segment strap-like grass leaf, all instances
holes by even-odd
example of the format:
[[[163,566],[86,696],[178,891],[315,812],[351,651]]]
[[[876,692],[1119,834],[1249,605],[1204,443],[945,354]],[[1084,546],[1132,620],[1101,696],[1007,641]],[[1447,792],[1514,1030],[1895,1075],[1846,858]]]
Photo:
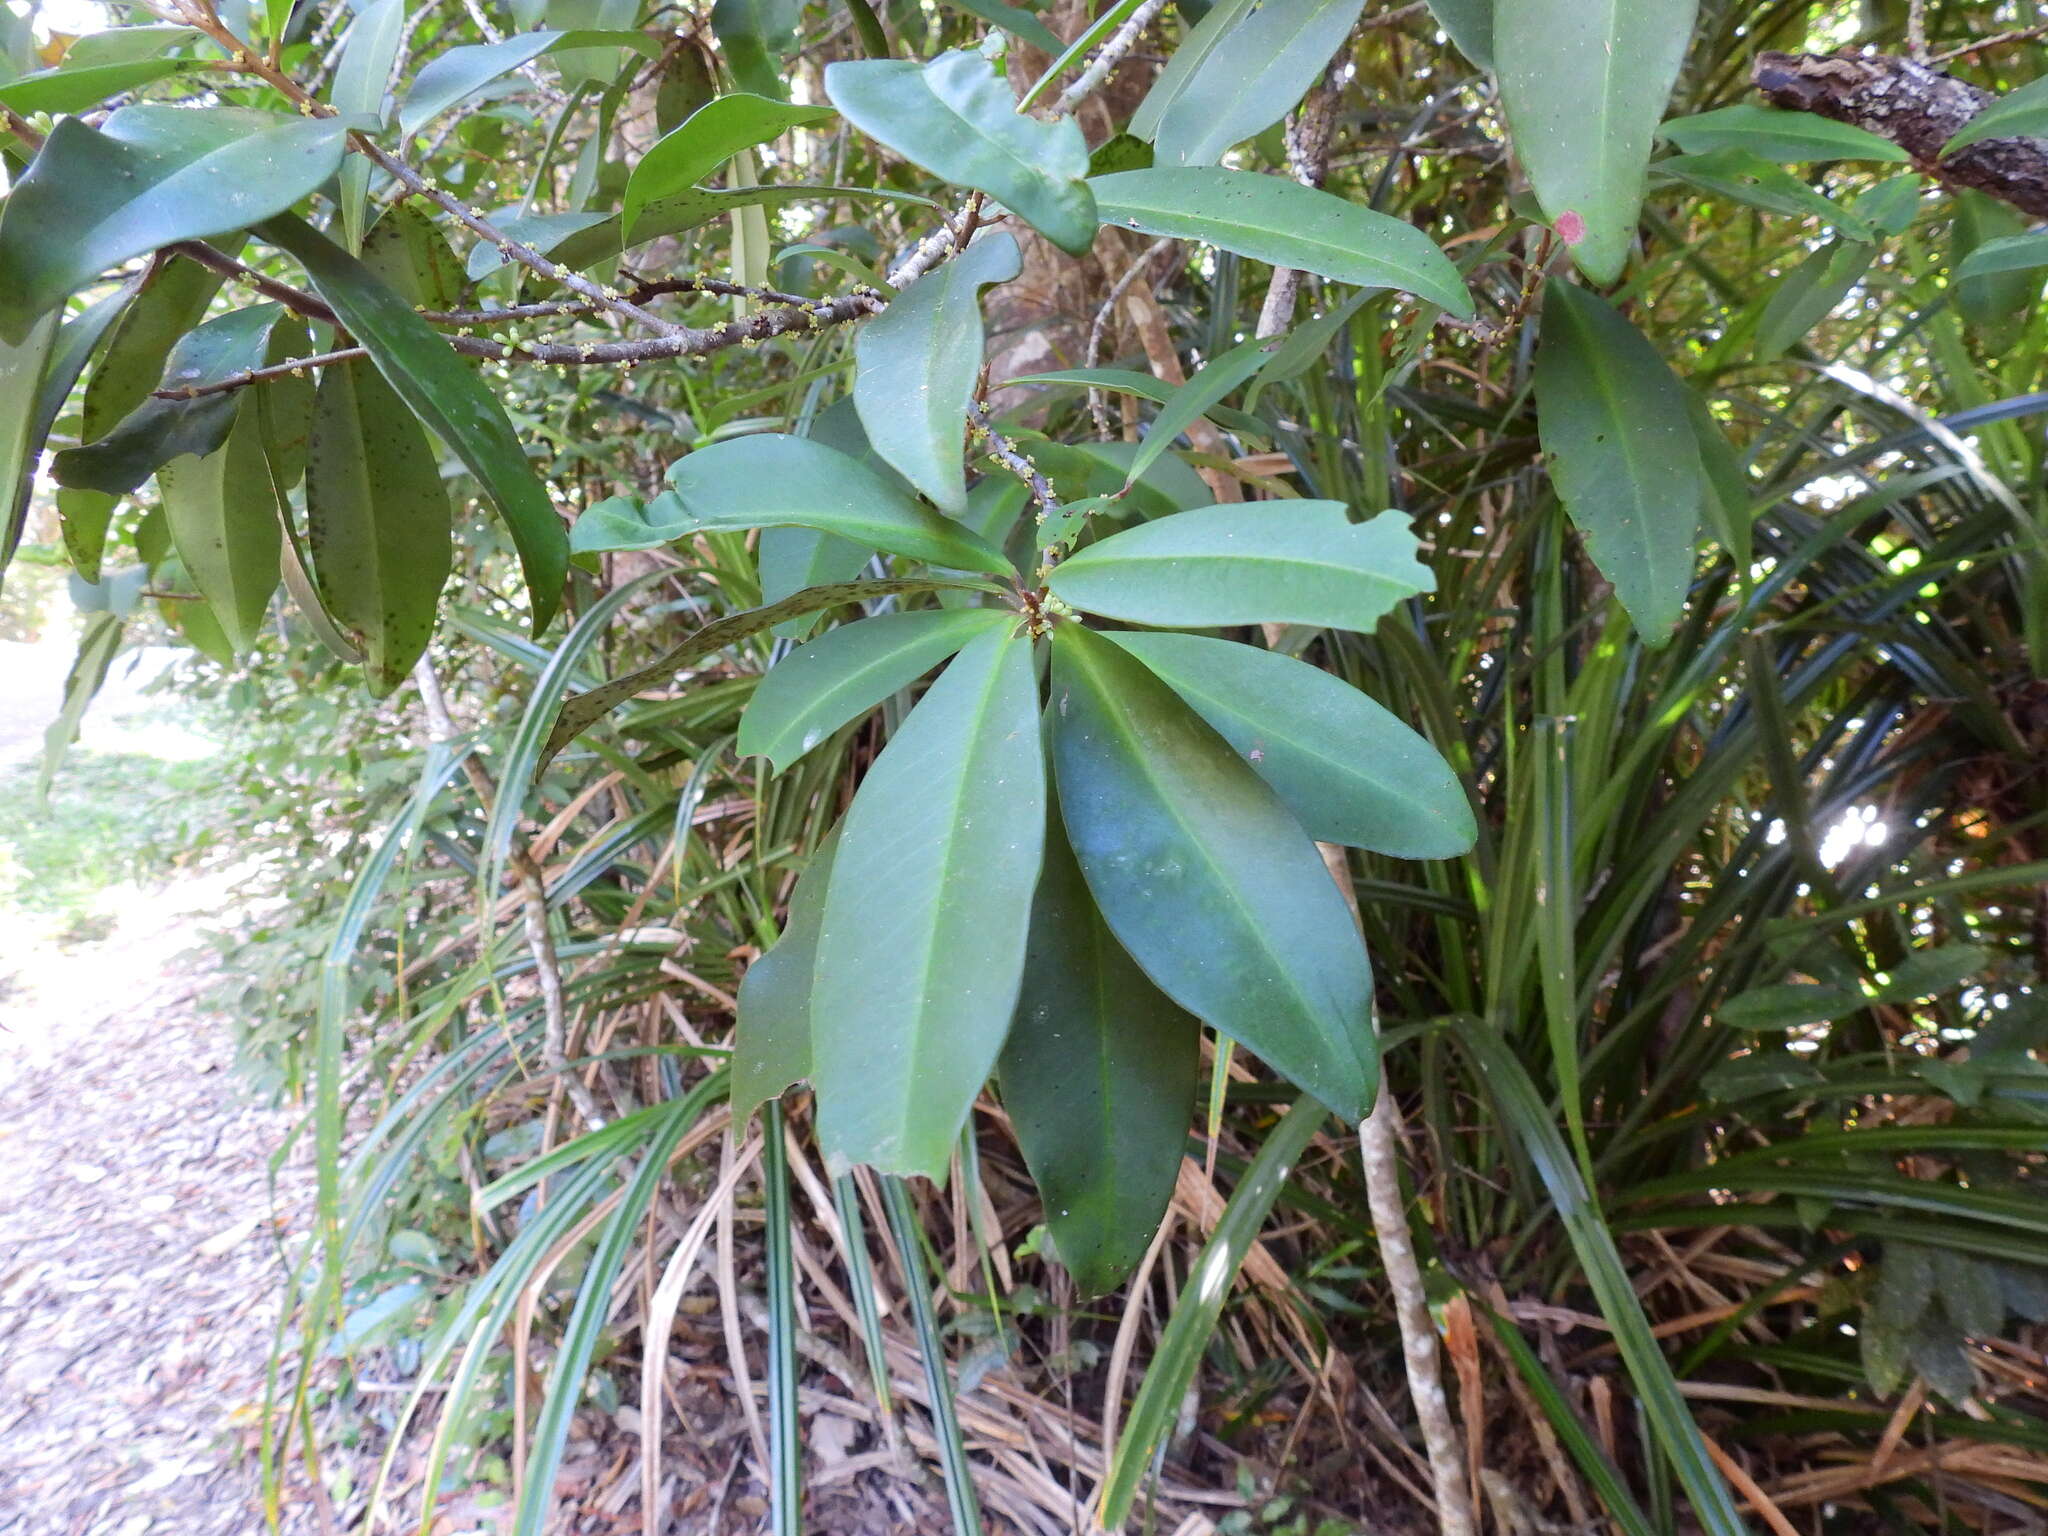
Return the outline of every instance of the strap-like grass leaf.
[[[238,654],[252,647],[280,579],[281,525],[252,398],[241,412],[224,446],[204,458],[180,457],[163,466],[158,477],[172,540],[189,576],[210,607],[229,645]]]
[[[452,565],[450,501],[431,444],[406,405],[378,373],[360,362],[325,369],[317,390],[306,477],[307,533],[320,594],[330,615],[347,628],[363,654],[366,679],[374,691],[385,694],[402,682],[432,635],[440,592]]]
[[[1461,1021],[1456,1039],[1478,1064],[1501,1119],[1541,1177],[1579,1260],[1580,1270],[1608,1323],[1632,1379],[1655,1442],[1669,1460],[1690,1500],[1692,1515],[1711,1536],[1746,1536],[1747,1529],[1720,1474],[1715,1468],[1671,1368],[1651,1330],[1609,1226],[1583,1184],[1575,1163],[1527,1071],[1488,1021]]]
[[[1910,158],[1903,148],[1864,129],[1809,113],[1788,111],[1752,103],[1743,103],[1666,121],[1659,126],[1658,134],[1689,154],[1702,154],[1725,148],[1741,148],[1770,160],[1792,163],[1856,160],[1902,162]]]
[[[1540,434],[1557,491],[1593,558],[1646,640],[1658,644],[1680,617],[1694,569],[1694,542],[1706,486],[1684,388],[1652,345],[1616,309],[1585,289],[1554,278],[1548,283],[1535,379]]]
[[[1202,242],[1277,266],[1304,270],[1336,281],[1406,291],[1466,318],[1475,310],[1456,267],[1424,233],[1405,222],[1287,178],[1213,167],[1161,167],[1098,176],[1090,180],[1103,221],[1149,234]]]
[[[836,730],[907,686],[985,632],[1015,623],[1015,614],[997,609],[931,609],[880,615],[838,627],[789,653],[761,680],[741,720],[736,747],[741,754],[767,756],[778,774]]]
[[[241,108],[189,109],[150,105],[121,108],[97,130],[72,117],[60,121],[0,210],[0,338],[18,343],[33,320],[95,276],[118,263],[177,241],[227,233],[279,213],[326,182],[340,165],[346,132],[362,119],[306,119]]]
[[[1434,574],[1416,558],[1417,541],[1406,517],[1388,512],[1362,524],[1352,524],[1342,503],[1300,500],[1199,507],[1116,533],[1076,553],[1053,571],[1050,590],[1076,608],[1133,623],[1186,629],[1261,622],[1296,623],[1369,631],[1398,601],[1434,590]]]
[[[370,353],[371,359],[401,399],[464,463],[493,500],[513,536],[528,588],[532,633],[542,633],[558,607],[568,559],[567,535],[548,495],[535,474],[499,400],[414,310],[348,253],[294,217],[267,222],[262,234],[303,264],[317,291]]]
[[[1312,85],[1349,34],[1363,9],[1363,0],[1265,0],[1232,26],[1214,50],[1207,52],[1162,115],[1154,139],[1159,165],[1207,166],[1217,164],[1227,150],[1278,122]]]
[[[1252,769],[1274,789],[1312,837],[1407,858],[1447,858],[1470,850],[1477,832],[1470,804],[1451,768],[1430,744],[1390,712],[1346,682],[1299,660],[1230,641],[1182,634],[1123,631],[1106,635],[1145,664],[1236,749]]]
[[[979,581],[926,578],[905,578],[841,583],[810,588],[761,607],[734,614],[701,628],[652,664],[565,700],[539,755],[536,769],[543,768],[567,743],[599,721],[614,708],[649,687],[669,682],[678,672],[725,647],[794,618],[870,598],[942,589],[999,590]]]
[[[840,828],[835,826],[811,857],[791,893],[787,922],[776,944],[747,967],[737,995],[738,1012],[732,1060],[731,1112],[742,1127],[761,1105],[810,1077],[812,1069],[812,1027],[811,1004],[818,937],[828,885],[839,842]]]
[[[1034,901],[1022,992],[999,1068],[1000,1088],[1061,1260],[1085,1294],[1102,1294],[1119,1284],[1142,1257],[1168,1204],[1186,1144],[1199,1069],[1200,1023],[1160,992],[1120,945],[1097,909],[1056,815],[1048,828],[1044,866]]]
[[[634,166],[625,187],[622,218],[627,237],[633,238],[642,210],[652,203],[696,186],[741,150],[765,143],[796,127],[824,121],[834,115],[831,107],[799,106],[749,93],[736,93],[712,100],[652,146]]]
[[[1052,730],[1060,807],[1071,844],[1101,912],[1124,947],[1167,996],[1256,1053],[1280,1073],[1352,1121],[1368,1113],[1378,1082],[1371,971],[1356,926],[1317,849],[1280,800],[1224,740],[1130,654],[1077,624],[1066,623],[1054,635]]]
[[[758,434],[726,440],[685,456],[670,468],[668,480],[687,520],[684,534],[793,524],[839,535],[863,546],[947,566],[1004,575],[1013,571],[1005,555],[957,524],[921,505],[871,466],[816,441],[784,434]]]
[[[967,646],[915,708],[865,777],[844,822],[820,931],[813,1008],[813,1057],[821,1142],[834,1169],[862,1162],[883,1172],[943,1178],[961,1127],[999,1055],[1015,1009],[1045,831],[1045,768],[1031,640],[1019,634],[989,633]]]
[[[1015,279],[1022,265],[1014,237],[998,231],[976,242],[966,252],[905,289],[882,314],[865,323],[856,337],[857,371],[852,395],[869,443],[882,458],[943,510],[956,515],[965,507],[964,439],[965,415],[983,362],[984,340],[979,294],[983,286]]]
[[[1183,1413],[1188,1391],[1214,1338],[1236,1276],[1295,1164],[1328,1119],[1323,1107],[1305,1098],[1298,1101],[1270,1132],[1238,1183],[1189,1275],[1134,1400],[1128,1424],[1111,1454],[1101,1497],[1100,1524],[1104,1530],[1123,1530],[1136,1496]]]
[[[1541,208],[1567,242],[1579,270],[1593,283],[1610,284],[1620,275],[1634,238],[1651,146],[1694,27],[1698,0],[1495,0],[1494,49],[1499,87],[1518,158],[1526,170]]]
[[[1009,84],[981,53],[955,50],[922,65],[905,59],[838,62],[827,67],[824,86],[834,105],[861,131],[941,178],[993,196],[1073,256],[1087,253],[1098,226],[1095,202],[1086,179],[1089,155],[1079,127],[1070,117],[1046,123],[1019,114]]]

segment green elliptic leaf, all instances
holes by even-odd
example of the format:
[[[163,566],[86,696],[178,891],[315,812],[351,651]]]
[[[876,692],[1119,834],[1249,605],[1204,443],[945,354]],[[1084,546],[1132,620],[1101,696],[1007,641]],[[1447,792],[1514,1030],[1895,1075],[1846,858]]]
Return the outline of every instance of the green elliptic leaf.
[[[2009,205],[1971,188],[1960,188],[1956,195],[1951,232],[1951,258],[1957,270],[1953,288],[1956,306],[1966,323],[1981,334],[1980,340],[1993,352],[2003,352],[2017,343],[2021,322],[2032,310],[2043,286],[2040,274],[2024,266],[2009,266],[1963,276],[1971,256],[1982,247],[2025,237],[2026,218]]]
[[[52,476],[63,486],[117,495],[136,489],[169,460],[187,454],[204,457],[220,449],[232,428],[240,402],[234,391],[184,399],[146,398],[103,438],[52,456]],[[264,363],[271,332],[284,312],[278,305],[263,304],[232,311],[191,330],[174,346],[158,388],[181,389],[216,383]]]
[[[871,766],[846,816],[820,929],[813,999],[813,1059],[820,1139],[835,1173],[861,1162],[886,1173],[942,1178],[973,1102],[997,1062],[1018,998],[1033,894],[1040,872],[1046,813],[1045,768],[1031,640],[1021,634],[987,633],[960,652]]]
[[[651,58],[659,57],[659,45],[645,33],[631,30],[545,30],[510,37],[496,43],[459,46],[444,51],[420,69],[397,113],[402,134],[415,135],[437,116],[485,88],[490,83],[551,51],[628,46]]]
[[[355,7],[354,17],[345,36],[328,95],[332,106],[342,114],[369,118],[381,125],[388,88],[406,28],[406,0],[366,0]],[[344,159],[336,192],[346,247],[352,251],[360,250],[370,171],[369,159],[359,155]]]
[[[979,52],[950,51],[927,64],[896,60],[849,61],[829,65],[824,76],[827,95],[846,118],[869,136],[945,180],[979,190],[995,198],[1072,255],[1086,254],[1098,226],[1095,201],[1086,179],[1089,155],[1079,127],[1070,117],[1046,123],[1017,113],[1009,84]]]
[[[79,441],[88,444],[104,437],[146,400],[161,378],[174,346],[201,323],[212,300],[226,278],[182,256],[154,265],[135,299],[122,316],[84,391]]]
[[[282,211],[326,182],[340,165],[346,133],[361,119],[307,119],[227,106],[200,110],[163,106],[132,106],[117,111],[97,130],[72,117],[60,121],[0,210],[0,338],[18,342],[34,319],[109,267],[167,244],[231,232]]]
[[[104,682],[124,639],[123,614],[102,609],[89,611],[80,629],[79,647],[65,683],[63,701],[58,717],[45,728],[43,753],[35,792],[39,801],[46,797],[53,778],[71,744],[76,740],[86,710]]]
[[[1015,1018],[997,1069],[1002,1098],[1039,1194],[1057,1254],[1085,1295],[1100,1295],[1120,1284],[1142,1257],[1167,1207],[1185,1150],[1200,1066],[1200,1023],[1159,991],[1118,942],[1096,907],[1056,814],[1047,829],[1044,865],[1033,904],[1023,980]]]
[[[439,226],[430,216],[411,203],[401,203],[384,210],[364,237],[360,257],[364,268],[416,308],[448,311],[459,306],[465,285],[463,267]]]
[[[685,456],[672,466],[667,477],[688,521],[685,532],[741,530],[765,526],[797,525],[844,537],[863,546],[947,566],[1004,575],[1013,572],[1008,560],[985,541],[912,499],[875,469],[816,441],[783,434],[758,434],[726,440]]]
[[[59,328],[57,317],[50,313],[37,322],[18,344],[0,340],[0,573],[4,571],[19,538],[41,449],[35,432],[39,387],[56,342]]]
[[[1013,236],[998,231],[974,243],[966,252],[906,288],[882,314],[864,324],[856,337],[857,370],[852,396],[869,442],[887,463],[946,512],[958,515],[967,503],[964,464],[965,415],[983,362],[984,340],[979,294],[982,286],[1013,280],[1021,269],[1021,256]]]
[[[1353,1122],[1369,1113],[1378,1080],[1371,970],[1355,922],[1313,843],[1274,792],[1223,739],[1131,654],[1075,623],[1064,623],[1053,637],[1052,737],[1060,808],[1071,845],[1097,904],[1119,941],[1165,995],[1254,1052],[1286,1077]]]
[[[1456,267],[1425,234],[1400,220],[1284,177],[1211,167],[1160,167],[1101,176],[1091,180],[1102,221],[1149,234],[1203,242],[1279,267],[1297,268],[1335,281],[1406,291],[1465,318],[1475,310]]]
[[[1012,34],[1021,40],[1050,55],[1061,52],[1061,40],[1031,11],[996,0],[951,0],[960,9]]]
[[[740,754],[766,756],[778,774],[840,728],[915,681],[983,633],[1016,623],[1016,613],[992,609],[930,609],[880,615],[835,628],[789,653],[762,678],[742,718],[736,746]]]
[[[1903,148],[1864,129],[1811,114],[1745,103],[1666,121],[1658,127],[1658,134],[1689,154],[1702,154],[1726,148],[1743,149],[1772,161],[1798,163],[1852,160],[1903,162],[1911,158]]]
[[[1193,11],[1184,14],[1195,23],[1178,47],[1174,49],[1128,124],[1128,133],[1142,141],[1153,140],[1167,112],[1231,30],[1253,9],[1253,0],[1215,0],[1197,20]]]
[[[1275,790],[1311,837],[1406,858],[1443,858],[1469,851],[1477,829],[1469,801],[1451,768],[1430,744],[1390,712],[1341,679],[1296,659],[1225,640],[1180,634],[1121,631],[1105,636],[1137,657],[1235,748],[1251,768]]]
[[[1944,145],[1940,153],[1946,157],[1970,145],[1992,138],[2048,138],[2048,79],[2038,79],[1993,102],[1971,120]]]
[[[223,68],[218,61],[154,58],[82,67],[70,66],[36,72],[0,85],[0,103],[20,114],[47,113],[52,115],[82,112],[116,96],[165,77]]]
[[[1579,286],[1552,278],[1547,287],[1534,383],[1541,439],[1557,491],[1593,558],[1648,643],[1660,643],[1680,617],[1693,574],[1695,537],[1707,488],[1684,389],[1654,348],[1613,306]]]
[[[1499,88],[1518,158],[1527,172],[1540,206],[1565,241],[1580,271],[1593,283],[1608,284],[1619,278],[1635,236],[1650,150],[1695,24],[1697,0],[1495,0],[1494,48]]]
[[[1232,26],[1216,48],[1206,53],[1162,114],[1154,139],[1159,165],[1214,166],[1227,150],[1278,122],[1315,82],[1362,14],[1364,0],[1263,0]]]
[[[64,54],[64,66],[76,69],[122,63],[158,56],[183,44],[202,40],[205,36],[198,28],[167,24],[117,27],[73,38]]]
[[[1430,13],[1451,40],[1472,63],[1489,70],[1493,67],[1494,0],[1426,0]]]
[[[1953,275],[1957,282],[2048,266],[2048,232],[2008,236],[1991,240],[1975,247],[1957,266]]]
[[[689,532],[689,522],[672,495],[662,495],[643,505],[635,498],[624,496],[609,497],[587,508],[571,527],[569,536],[571,555],[584,556],[623,551],[638,551],[663,547]]]
[[[63,542],[74,571],[81,580],[95,585],[99,582],[107,532],[118,498],[100,492],[59,488],[55,498]]]
[[[1818,983],[1792,983],[1759,987],[1727,999],[1716,1012],[1716,1021],[1729,1027],[1758,1032],[1783,1031],[1841,1019],[1870,1005],[1871,1000],[1858,989]]]
[[[1876,231],[1858,214],[1822,195],[1791,172],[1745,148],[1730,146],[1704,153],[1673,156],[1655,162],[1651,171],[1661,180],[1676,180],[1711,195],[1770,212],[1817,218],[1853,240],[1874,240]]]
[[[452,566],[452,515],[433,448],[408,406],[377,371],[359,362],[324,369],[317,389],[306,479],[307,536],[321,599],[364,656],[365,675],[374,692],[386,694],[402,682],[432,636],[440,592]]]
[[[255,642],[280,579],[281,526],[253,400],[244,405],[224,446],[205,458],[185,456],[170,461],[158,473],[173,544],[187,572],[208,605],[233,653],[245,653]]]
[[[559,515],[534,472],[498,398],[402,298],[345,251],[294,217],[267,222],[262,235],[300,261],[317,291],[370,353],[371,360],[402,401],[461,459],[492,499],[512,534],[528,589],[533,634],[542,633],[558,608],[568,560],[568,540]]]
[[[761,96],[786,97],[788,88],[782,77],[781,60],[796,47],[796,30],[801,18],[801,0],[716,0],[711,13],[712,29],[726,63],[744,90]]]
[[[737,994],[738,1009],[732,1060],[731,1112],[743,1129],[760,1106],[810,1077],[812,1069],[812,1028],[811,1005],[817,945],[827,889],[842,830],[836,825],[810,858],[791,893],[787,922],[777,943],[747,967]]]
[[[1417,542],[1406,516],[1391,512],[1354,525],[1340,502],[1298,500],[1200,507],[1127,529],[1082,549],[1056,568],[1048,584],[1058,597],[1079,609],[1134,623],[1177,628],[1201,628],[1250,623],[1296,623],[1369,631],[1396,603],[1434,589],[1434,574],[1417,559]]]
[[[648,203],[638,215],[630,242],[624,238],[621,216],[600,216],[595,223],[584,223],[591,214],[533,216],[555,220],[557,230],[573,220],[572,232],[534,243],[550,258],[577,271],[594,268],[631,246],[692,230],[743,208],[840,199],[878,201],[936,208],[931,198],[884,188],[805,185],[751,186],[722,189],[692,188]],[[471,264],[479,260],[472,248]]]
[[[649,204],[696,186],[739,151],[769,142],[793,128],[821,122],[835,115],[830,107],[794,105],[759,95],[735,93],[706,103],[677,128],[655,143],[632,169],[624,192],[623,225],[629,240],[634,234],[642,212]]]

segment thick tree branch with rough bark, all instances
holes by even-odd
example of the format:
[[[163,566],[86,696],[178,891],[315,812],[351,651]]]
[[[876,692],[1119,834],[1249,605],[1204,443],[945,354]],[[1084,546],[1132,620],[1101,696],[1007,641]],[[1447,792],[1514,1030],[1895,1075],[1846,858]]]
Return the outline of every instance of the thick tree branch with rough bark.
[[[2048,142],[2026,138],[1990,138],[1943,158],[1942,146],[1998,97],[1937,68],[1895,56],[1846,52],[1825,55],[1766,52],[1759,55],[1752,75],[1761,94],[1776,107],[1814,114],[1865,129],[1905,149],[1918,169],[1949,184],[1976,189],[2035,216],[2048,217]]]

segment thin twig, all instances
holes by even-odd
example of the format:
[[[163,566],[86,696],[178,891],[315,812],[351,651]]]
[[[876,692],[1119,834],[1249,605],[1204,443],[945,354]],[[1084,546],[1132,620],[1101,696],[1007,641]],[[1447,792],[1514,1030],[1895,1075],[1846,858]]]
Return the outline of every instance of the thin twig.
[[[1133,48],[1146,29],[1164,8],[1165,0],[1145,0],[1092,58],[1084,71],[1056,100],[1051,110],[1053,117],[1069,116],[1108,79],[1109,75]]]

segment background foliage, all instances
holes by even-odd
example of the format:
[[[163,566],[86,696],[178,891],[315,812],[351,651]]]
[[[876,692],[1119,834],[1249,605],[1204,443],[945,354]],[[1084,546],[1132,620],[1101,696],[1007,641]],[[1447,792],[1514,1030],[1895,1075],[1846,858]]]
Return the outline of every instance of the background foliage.
[[[502,1483],[524,1531],[547,1528],[592,1442],[640,1437],[617,1507],[720,1495],[781,1530],[1217,1520],[1240,1531],[1454,1526],[1397,1326],[1396,1225],[1418,1246],[1472,1501],[1499,1529],[2030,1529],[2048,1481],[2041,1383],[2048,714],[2041,457],[2043,242],[2013,205],[1824,116],[1754,117],[1763,50],[1928,54],[2023,115],[2040,54],[2027,8],[1989,4],[1482,5],[801,8],[726,0],[704,15],[567,4],[518,11],[377,5],[186,8],[68,41],[10,16],[0,314],[12,423],[27,549],[70,559],[86,616],[77,708],[144,603],[205,651],[242,731],[232,848],[262,856],[286,903],[230,953],[250,1054],[304,1102],[323,1164],[322,1222],[280,1350],[276,1458],[366,1436],[390,1473],[375,1489],[326,1471],[349,1515]],[[1161,635],[1075,623],[1059,604],[1304,659],[1379,704],[1453,770],[1470,826],[1324,827],[1372,956],[1386,1102],[1407,1126],[1398,1223],[1368,1199],[1370,1149],[1268,1068],[1360,1109],[1347,1086],[1243,1024],[1131,939],[1065,805],[1082,878],[1048,845],[1034,922],[1109,976],[1111,1037],[1147,1041],[1169,1173],[1146,1193],[1141,1125],[1066,1171],[1019,1034],[978,1100],[1011,1008],[942,1104],[901,1078],[910,1162],[831,1124],[733,1021],[811,1017],[805,946],[845,945],[803,897],[857,785],[882,783],[936,649],[837,719],[750,711],[817,617],[761,608],[813,584],[895,579],[826,604],[844,620],[969,639],[992,605],[920,568],[984,569],[991,544],[1020,560],[1016,602],[1065,667],[1108,677],[1096,709],[1174,711]],[[1306,581],[1103,578],[1115,538],[1168,536],[1242,500],[1274,522],[1320,502],[1411,518],[1425,581],[1332,616]],[[1236,753],[1178,752],[1315,824],[1365,754],[1313,762],[1307,799],[1191,698]],[[162,193],[116,219],[82,193],[98,155]],[[174,398],[353,338],[368,352],[250,388]],[[1326,917],[1262,902],[1252,914],[1291,944]],[[1090,1174],[1126,1202],[1061,1235]],[[1004,931],[1031,978],[1027,879]],[[1067,94],[1130,23],[1115,72]],[[904,770],[906,817],[944,742]],[[870,1006],[841,964],[833,1018]]]

